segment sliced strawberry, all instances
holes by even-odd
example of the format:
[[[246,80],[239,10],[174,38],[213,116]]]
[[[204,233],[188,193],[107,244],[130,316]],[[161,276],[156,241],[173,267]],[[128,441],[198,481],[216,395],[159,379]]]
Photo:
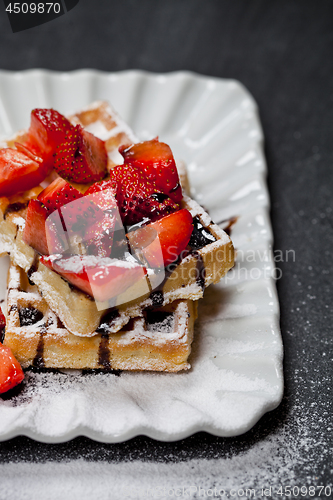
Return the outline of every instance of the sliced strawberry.
[[[49,214],[63,206],[75,200],[83,197],[83,195],[75,188],[63,179],[57,178],[46,188],[38,195],[38,200],[42,202],[45,206]]]
[[[148,263],[152,267],[159,267],[166,266],[176,260],[181,253],[186,247],[190,239],[193,229],[193,221],[191,213],[186,209],[182,209],[146,226],[129,233],[127,235],[132,247],[143,254]]]
[[[26,220],[23,234],[22,238],[24,242],[36,250],[39,254],[48,254],[48,247],[46,235],[45,223],[48,216],[48,212],[44,205],[38,200],[30,200],[26,216]]]
[[[85,193],[85,196],[101,194],[92,198],[98,205],[102,210],[106,210],[116,208],[117,204],[117,194],[120,189],[117,179],[108,179],[95,183],[91,186],[88,189]]]
[[[35,152],[30,149],[25,145],[15,142],[14,144],[17,150],[29,157],[32,160],[36,162],[41,164],[43,163],[43,159],[37,155],[36,156]]]
[[[44,169],[43,165],[33,159],[20,151],[10,148],[5,148],[0,150],[0,196],[8,196],[28,190],[40,184],[45,178],[47,174]]]
[[[118,207],[116,198],[120,191],[120,187],[117,182],[110,179],[93,184],[86,192],[86,195],[91,196],[93,200],[103,211],[105,215],[103,223],[108,229],[105,230],[100,246],[101,251],[97,254],[103,256],[110,256],[109,252],[111,247],[112,252],[111,256],[114,258],[123,258],[124,252],[128,251],[128,243],[126,238],[125,231]],[[91,244],[93,245],[99,244],[100,234],[102,233],[96,232],[95,238],[93,234]],[[90,253],[96,254],[96,250],[90,250]],[[110,241],[111,237],[110,230],[112,233],[112,241]],[[94,231],[92,227],[90,231]]]
[[[140,168],[145,174],[149,180],[154,181],[159,191],[166,194],[178,204],[182,198],[182,191],[174,158],[170,147],[156,138],[152,140],[134,144],[129,147],[124,146],[119,149],[124,158],[124,162],[133,166]]]
[[[65,140],[56,149],[54,167],[60,176],[68,180],[80,183],[90,183],[103,179],[107,173],[107,154],[105,146],[105,142],[96,137],[92,134],[85,130],[78,124],[73,130],[68,133]]]
[[[52,255],[48,257],[42,257],[41,261],[44,265],[58,273],[72,284],[88,294],[98,301],[104,302],[124,292],[142,278],[146,273],[146,269],[138,264],[113,259],[88,256],[79,256],[77,255],[67,258],[60,255]]]
[[[4,393],[11,389],[20,383],[24,378],[24,374],[20,365],[13,355],[11,349],[0,344],[0,394]]]
[[[54,160],[53,155],[57,146],[65,141],[66,135],[73,127],[69,121],[60,113],[52,109],[34,109],[31,113],[31,122],[28,134],[28,140],[26,145],[42,157],[48,168],[52,168]]]
[[[60,223],[60,216],[51,218],[47,224],[46,222],[49,216],[58,209],[72,201],[84,197],[81,193],[59,177],[39,194],[37,200],[30,200],[27,212],[25,226],[23,234],[23,241],[29,245],[42,255],[63,251],[68,247],[64,233],[64,229]]]
[[[110,173],[110,179],[105,182],[104,186],[109,185],[111,189],[116,190],[116,197],[121,217],[124,225],[129,226],[137,223],[145,219],[154,221],[179,209],[179,206],[165,194],[159,191],[154,182],[147,180],[142,171],[138,168],[126,164],[120,165],[112,169]]]

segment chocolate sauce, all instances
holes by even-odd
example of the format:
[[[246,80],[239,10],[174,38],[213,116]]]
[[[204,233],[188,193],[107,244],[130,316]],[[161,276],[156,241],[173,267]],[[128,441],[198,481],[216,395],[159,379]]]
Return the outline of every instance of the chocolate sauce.
[[[164,295],[162,290],[154,290],[150,295],[150,299],[152,300],[152,304],[154,307],[158,307],[163,305],[164,299]]]
[[[172,312],[158,311],[150,309],[146,309],[144,312],[146,330],[151,331],[162,331],[166,333],[170,333],[173,331],[174,315]]]
[[[42,312],[35,308],[31,307],[20,308],[19,313],[20,325],[21,327],[25,326],[29,326],[34,324],[42,320],[44,316]]]
[[[236,222],[237,222],[239,217],[237,216],[232,216],[234,217],[230,217],[230,219],[226,219],[221,221],[217,223],[217,225],[221,226],[225,226],[221,228],[230,236],[232,231],[232,228]]]
[[[11,213],[20,211],[20,210],[25,208],[28,206],[28,202],[24,203],[18,202],[10,204],[9,204],[5,210],[4,215],[4,219],[6,219],[7,215],[9,215]]]
[[[33,285],[35,284],[31,281],[31,275],[35,272],[36,272],[38,268],[39,258],[39,254],[36,252],[35,252],[33,261],[31,265],[31,266],[27,272],[28,279],[30,284]]]
[[[110,360],[110,352],[108,344],[109,340],[109,334],[107,333],[102,333],[101,336],[101,340],[99,345],[98,358],[98,364],[102,366],[103,366],[104,369],[109,370],[111,369]]]
[[[61,329],[65,329],[65,327],[62,322],[59,318],[58,316],[57,318],[57,328]]]
[[[200,249],[209,244],[217,240],[211,233],[210,233],[208,229],[204,227],[200,220],[198,216],[193,217],[193,229],[191,237],[189,241],[189,247],[196,250]]]
[[[97,333],[108,334],[115,321],[119,316],[119,311],[116,309],[112,309],[114,310],[109,311],[106,315],[102,317],[100,324],[97,328],[96,331]]]
[[[165,275],[163,280],[151,293],[149,298],[152,300],[152,305],[155,307],[159,307],[163,305],[164,301],[164,297],[163,288],[166,282],[172,273],[184,256],[183,253],[182,253],[175,262],[170,264],[164,268]]]
[[[34,368],[41,369],[45,368],[44,353],[44,334],[47,332],[45,324],[40,330],[40,336],[39,341],[37,347],[36,354],[34,359],[32,365]]]
[[[205,281],[206,273],[204,264],[203,259],[199,252],[195,250],[191,252],[193,256],[195,256],[197,260],[196,267],[197,273],[196,282],[201,288],[204,292],[205,286]]]

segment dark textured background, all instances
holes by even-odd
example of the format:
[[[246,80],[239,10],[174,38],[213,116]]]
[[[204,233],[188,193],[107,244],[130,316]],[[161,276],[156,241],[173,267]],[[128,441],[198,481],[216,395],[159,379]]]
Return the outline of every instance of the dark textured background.
[[[236,456],[286,426],[290,435],[300,433],[300,422],[307,418],[307,431],[319,446],[310,450],[300,445],[300,455],[294,464],[299,486],[307,480],[312,484],[328,484],[332,479],[332,465],[329,450],[332,433],[332,400],[331,391],[332,369],[332,280],[333,234],[332,228],[333,160],[333,3],[328,0],[307,1],[227,0],[101,0],[97,2],[81,0],[77,7],[62,17],[36,28],[13,34],[4,10],[0,4],[0,69],[20,70],[37,67],[64,70],[90,67],[108,71],[128,69],[143,69],[159,72],[187,69],[207,75],[238,79],[248,88],[258,103],[265,135],[269,186],[272,203],[272,218],[276,249],[295,249],[296,261],[280,263],[283,274],[278,286],[281,308],[281,325],[285,348],[285,396],[279,408],[263,417],[253,430],[238,438],[224,439],[201,433],[176,443],[161,443],[142,437],[118,445],[102,445],[81,437],[67,444],[42,445],[25,438],[18,438],[0,444],[0,461],[19,460],[39,461],[73,459],[79,457],[117,461],[134,458],[159,461]],[[284,473],[272,470],[272,474]]]

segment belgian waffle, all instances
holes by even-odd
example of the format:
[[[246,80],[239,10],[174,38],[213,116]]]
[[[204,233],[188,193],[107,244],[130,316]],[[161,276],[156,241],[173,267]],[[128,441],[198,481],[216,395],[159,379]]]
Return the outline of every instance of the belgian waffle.
[[[200,233],[204,235],[205,243],[200,249],[195,241],[188,254],[181,259],[177,265],[166,271],[165,279],[159,287],[152,292],[148,279],[141,297],[113,308],[114,314],[110,331],[115,332],[119,330],[132,318],[143,315],[142,310],[152,306],[159,307],[167,305],[175,300],[184,299],[197,300],[203,296],[204,289],[210,284],[218,282],[223,275],[233,266],[234,253],[232,244],[228,235],[211,221],[207,213],[194,201],[184,196],[184,205],[191,213]],[[15,207],[17,211],[12,212],[9,205],[4,210],[4,220],[2,224],[2,243],[0,240],[0,252],[9,252],[13,262],[24,270],[28,275],[30,280],[37,285],[40,293],[68,330],[77,336],[93,336],[108,307],[103,310],[98,310],[95,301],[79,290],[74,288],[59,275],[41,264],[32,248],[26,245],[22,240],[22,235],[26,208]],[[148,277],[152,282],[152,275]]]
[[[150,281],[141,284],[143,290],[139,298],[120,305],[121,297],[113,309],[113,320],[109,330],[115,332],[119,330],[131,319],[142,315],[145,308],[153,306],[158,307],[165,306],[175,300],[184,299],[196,300],[202,297],[205,287],[218,281],[233,265],[233,248],[230,238],[216,225],[196,202],[185,196],[182,207],[189,209],[202,234],[208,235],[203,246],[199,248],[196,244],[190,248],[190,252],[179,261],[171,270],[167,270],[163,283],[152,294],[150,282],[155,278],[150,274]],[[36,197],[42,188],[38,187],[21,195],[8,198],[0,198],[0,254],[9,253],[13,262],[24,270],[32,281],[37,285],[40,293],[68,330],[77,336],[94,336],[103,316],[107,313],[108,305],[106,304],[103,311],[89,296],[74,288],[57,274],[40,263],[34,251],[21,240],[25,221],[26,208],[30,199]],[[114,164],[122,161],[118,151],[118,146],[138,141],[130,129],[107,103],[97,102],[77,113],[70,116],[72,122],[81,124],[96,135],[105,140],[109,158],[108,169],[113,168]],[[184,191],[189,188],[184,163],[178,162],[177,166]],[[25,140],[25,132],[21,132],[6,143],[11,147],[16,140]],[[76,185],[83,192],[88,186]]]
[[[196,303],[188,300],[180,300],[161,308],[145,309],[142,317],[133,318],[123,329],[109,336],[112,314],[103,318],[93,337],[78,337],[68,331],[40,294],[36,286],[30,283],[25,271],[11,263],[8,276],[7,323],[4,344],[10,347],[22,367],[91,369],[138,370],[148,370],[174,372],[189,369],[190,365],[187,360],[190,353],[193,336],[193,327],[196,316]]]

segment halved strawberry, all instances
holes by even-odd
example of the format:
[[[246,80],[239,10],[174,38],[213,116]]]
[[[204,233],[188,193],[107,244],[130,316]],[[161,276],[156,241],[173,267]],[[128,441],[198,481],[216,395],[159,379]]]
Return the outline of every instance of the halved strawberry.
[[[152,140],[134,144],[129,147],[123,146],[118,149],[124,158],[124,162],[133,166],[140,168],[145,174],[149,180],[154,181],[158,189],[169,196],[173,200],[178,204],[182,198],[182,190],[180,185],[179,178],[174,158],[170,147],[156,138]]]
[[[0,394],[4,393],[21,383],[24,378],[24,374],[20,365],[12,353],[11,349],[0,344]]]
[[[78,124],[75,128],[68,133],[65,139],[56,149],[54,167],[60,176],[66,179],[80,183],[90,183],[103,179],[107,173],[107,154],[105,146],[105,142],[85,130]]]
[[[146,226],[129,233],[127,235],[132,247],[143,254],[148,263],[152,267],[159,267],[166,266],[176,260],[181,253],[186,247],[190,239],[193,229],[193,221],[191,213],[186,209],[182,209]]]
[[[40,184],[46,177],[47,173],[41,163],[32,159],[28,156],[20,151],[10,148],[5,148],[0,150],[0,196],[9,196],[32,188]]]
[[[104,187],[108,186],[115,191],[120,214],[124,225],[129,226],[137,223],[145,219],[154,221],[179,209],[179,205],[169,198],[169,196],[160,192],[153,181],[148,180],[140,169],[130,165],[124,164],[113,168],[110,173],[110,179],[101,183]],[[90,189],[92,191],[93,185]]]
[[[44,265],[58,273],[72,284],[76,286],[91,296],[96,300],[102,302],[106,301],[124,292],[139,280],[144,277],[146,273],[146,269],[138,264],[108,258],[104,258],[89,256],[81,256],[77,255],[65,258],[61,255],[53,255],[46,257],[42,257],[41,261]]]
[[[73,127],[67,118],[58,112],[52,109],[34,109],[31,113],[31,122],[28,134],[27,146],[43,158],[46,164],[47,163],[49,168],[52,168],[54,159],[53,156],[56,147],[64,141],[66,137],[66,133],[73,129]]]

